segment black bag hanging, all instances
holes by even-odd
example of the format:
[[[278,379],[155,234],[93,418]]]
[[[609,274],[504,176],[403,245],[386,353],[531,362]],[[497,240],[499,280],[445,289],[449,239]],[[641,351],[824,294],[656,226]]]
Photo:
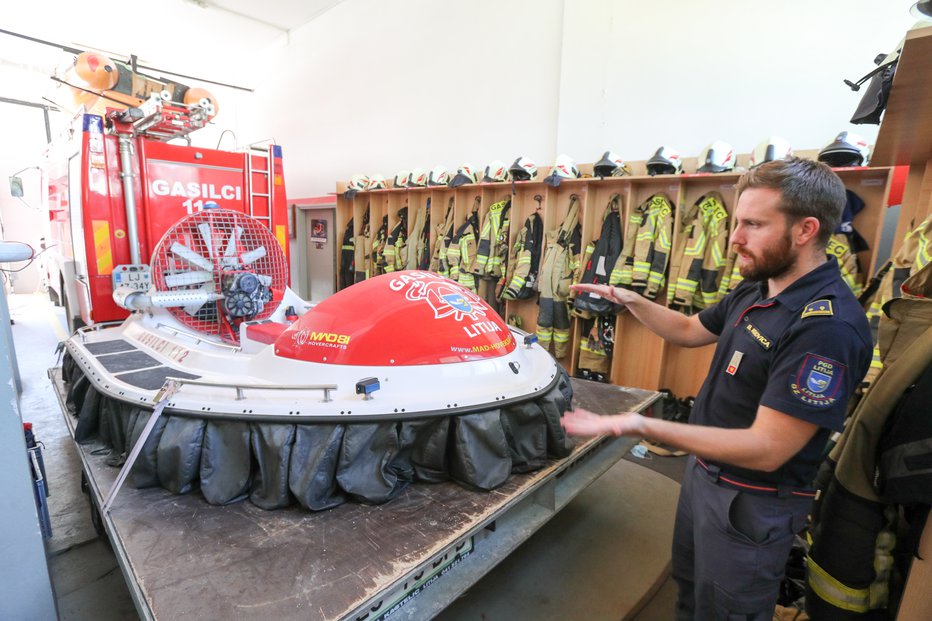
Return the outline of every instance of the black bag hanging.
[[[354,283],[355,273],[355,249],[353,229],[354,219],[350,218],[344,233],[341,246],[340,257],[339,280],[339,289],[343,289]]]
[[[871,79],[854,114],[850,120],[851,124],[880,124],[882,114],[886,107],[898,61],[903,45],[902,40],[894,52],[886,56],[882,54],[875,57],[875,62],[878,66],[855,83],[845,80],[846,84],[854,91],[860,90],[860,85],[869,79]]]
[[[611,273],[621,252],[623,243],[621,230],[620,207],[620,194],[614,194],[608,204],[603,218],[602,229],[593,251],[586,264],[580,283],[593,284],[608,284]],[[611,301],[599,296],[581,294],[575,298],[573,304],[576,310],[589,312],[596,315],[616,313],[615,305]]]

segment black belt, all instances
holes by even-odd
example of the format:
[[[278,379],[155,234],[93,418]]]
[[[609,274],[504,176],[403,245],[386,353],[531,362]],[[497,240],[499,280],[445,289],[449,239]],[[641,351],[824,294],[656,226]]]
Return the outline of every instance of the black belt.
[[[813,489],[797,488],[780,485],[772,485],[747,479],[722,471],[720,467],[714,464],[708,464],[701,459],[697,457],[696,462],[711,475],[717,484],[746,492],[781,497],[793,496],[814,498],[817,494]]]

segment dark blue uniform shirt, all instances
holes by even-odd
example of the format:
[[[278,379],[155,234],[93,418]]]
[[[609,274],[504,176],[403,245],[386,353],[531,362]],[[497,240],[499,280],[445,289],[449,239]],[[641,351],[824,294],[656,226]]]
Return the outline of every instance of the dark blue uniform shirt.
[[[836,261],[831,259],[806,274],[773,298],[766,298],[766,282],[743,282],[717,305],[704,310],[698,316],[704,327],[719,337],[710,371],[692,408],[690,423],[728,428],[747,428],[751,426],[761,405],[818,425],[820,429],[807,445],[775,472],[756,471],[718,463],[723,471],[752,480],[793,487],[810,487],[830,430],[841,431],[849,397],[867,372],[871,358],[872,342],[865,313],[842,278]]]

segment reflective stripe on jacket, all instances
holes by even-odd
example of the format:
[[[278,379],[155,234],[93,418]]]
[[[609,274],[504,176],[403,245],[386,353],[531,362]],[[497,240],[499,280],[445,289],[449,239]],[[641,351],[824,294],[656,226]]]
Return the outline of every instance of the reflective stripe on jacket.
[[[503,274],[503,269],[507,259],[510,222],[509,212],[511,205],[511,199],[506,199],[492,204],[485,217],[478,240],[475,269],[473,272],[480,277],[485,277],[499,279]]]
[[[709,192],[697,200],[683,215],[676,249],[673,254],[671,269],[671,284],[674,288],[672,305],[688,310],[694,308],[701,309],[712,305],[718,300],[722,271],[725,265],[728,240],[728,215],[720,194],[716,192]]]
[[[581,228],[578,221],[579,209],[579,199],[574,195],[571,199],[569,208],[560,228],[547,234],[547,246],[541,269],[540,290],[541,296],[564,301],[568,299],[570,291],[569,287],[572,283],[579,267],[580,253]]]
[[[407,217],[408,211],[407,207],[403,207],[398,212],[399,221],[392,229],[386,239],[382,253],[385,273],[389,273],[399,270],[404,269],[407,261],[407,246],[408,228]]]
[[[654,299],[665,284],[665,276],[670,253],[673,221],[673,206],[664,195],[658,193],[650,197],[632,211],[625,243],[625,263],[619,276],[622,285],[628,285],[626,272],[628,263],[631,267],[630,287],[650,299]]]
[[[535,212],[526,219],[524,225],[518,234],[512,248],[507,267],[506,278],[507,286],[501,296],[504,300],[524,299],[532,296],[537,282],[538,272],[540,266],[541,248],[543,244],[543,227],[540,215]]]
[[[443,222],[438,225],[434,245],[434,251],[431,257],[429,268],[433,272],[445,277],[450,277],[450,271],[447,257],[447,253],[451,243],[455,231],[454,226],[454,199],[452,196],[449,200],[445,216]]]

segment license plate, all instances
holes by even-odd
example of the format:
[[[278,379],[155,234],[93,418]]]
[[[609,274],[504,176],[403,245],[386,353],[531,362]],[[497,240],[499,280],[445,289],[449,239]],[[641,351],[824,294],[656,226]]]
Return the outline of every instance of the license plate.
[[[114,290],[118,287],[128,287],[140,291],[148,291],[151,281],[149,269],[149,265],[133,264],[115,266],[112,274]]]

